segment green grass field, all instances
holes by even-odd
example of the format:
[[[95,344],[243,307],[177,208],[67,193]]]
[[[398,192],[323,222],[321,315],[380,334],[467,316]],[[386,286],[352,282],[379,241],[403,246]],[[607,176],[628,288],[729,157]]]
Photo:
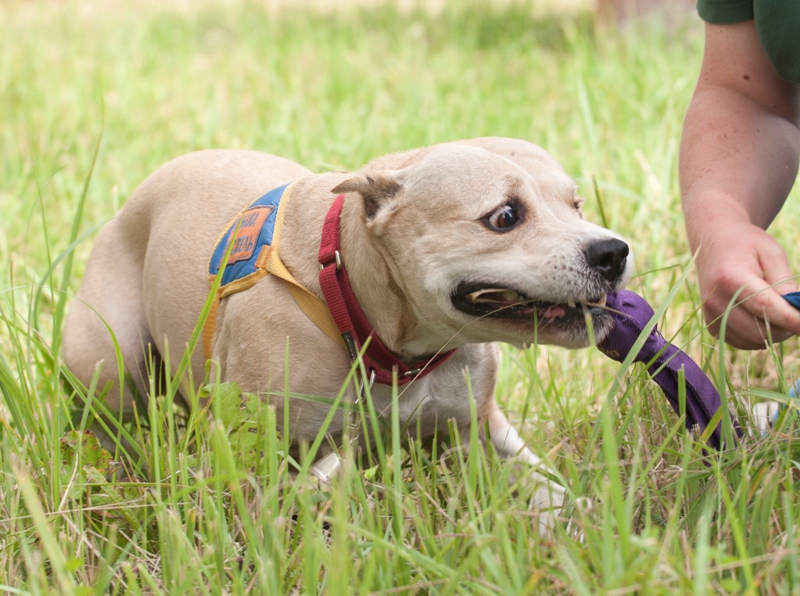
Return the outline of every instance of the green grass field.
[[[722,350],[704,330],[680,212],[676,172],[679,132],[702,52],[702,26],[697,18],[667,30],[651,22],[619,32],[594,30],[591,13],[552,18],[521,3],[492,8],[477,2],[450,2],[439,15],[381,7],[324,13],[270,8],[255,0],[168,4],[85,0],[6,0],[0,4],[0,560],[0,593],[17,594],[709,594],[800,594],[800,447],[794,410],[763,438],[748,415],[749,405],[800,377],[797,339],[756,354]],[[379,154],[484,134],[523,138],[547,148],[580,183],[588,219],[606,224],[631,239],[637,272],[629,287],[666,309],[659,326],[702,364],[742,416],[746,437],[737,448],[706,458],[641,367],[624,370],[594,349],[571,352],[559,349],[504,350],[497,400],[537,453],[550,460],[568,485],[571,498],[591,501],[592,509],[570,508],[551,536],[542,537],[528,503],[533,489],[496,455],[472,448],[467,462],[431,463],[432,456],[391,436],[387,453],[365,469],[350,469],[331,490],[317,491],[289,478],[293,468],[265,410],[260,444],[267,455],[252,469],[223,425],[197,413],[188,420],[171,406],[174,387],[152,403],[131,432],[131,454],[116,454],[126,469],[116,471],[93,450],[68,446],[87,419],[72,414],[82,395],[66,389],[58,353],[64,312],[79,284],[96,230],[116,212],[136,186],[163,162],[194,149],[240,147],[280,154],[317,171],[356,168]],[[799,245],[797,188],[772,231],[787,247]]]

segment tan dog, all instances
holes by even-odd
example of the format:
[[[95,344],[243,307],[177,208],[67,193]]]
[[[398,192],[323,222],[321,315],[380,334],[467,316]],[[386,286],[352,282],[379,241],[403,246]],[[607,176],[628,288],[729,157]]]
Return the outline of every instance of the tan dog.
[[[280,258],[299,283],[322,300],[317,256],[323,223],[337,193],[346,193],[341,220],[341,254],[357,301],[382,342],[404,362],[422,361],[443,350],[458,349],[435,371],[403,387],[399,405],[401,422],[422,440],[447,434],[449,420],[465,433],[470,427],[470,405],[463,371],[468,367],[479,420],[488,423],[491,442],[501,455],[518,458],[537,467],[540,463],[497,407],[494,396],[498,365],[497,340],[520,346],[534,341],[574,348],[589,344],[585,316],[590,315],[596,340],[603,339],[611,320],[602,307],[607,293],[624,285],[629,273],[628,246],[613,233],[583,220],[575,184],[544,150],[521,140],[486,138],[438,145],[375,159],[358,173],[315,174],[278,156],[238,150],[196,152],[173,160],[149,177],[100,233],[87,266],[84,282],[65,325],[63,356],[68,367],[87,385],[101,360],[100,387],[110,382],[109,407],[130,407],[131,393],[127,390],[121,404],[114,347],[106,325],[114,331],[127,368],[141,395],[149,393],[144,354],[149,343],[175,367],[194,329],[209,291],[208,261],[221,232],[250,202],[283,183],[294,182],[279,246]],[[349,355],[299,309],[284,280],[269,274],[251,288],[220,301],[212,350],[223,380],[236,380],[244,391],[266,395],[276,390],[277,420],[282,421],[285,345],[290,339],[289,388],[294,393],[332,397],[339,391],[351,366]],[[315,439],[329,407],[315,402],[297,400],[290,405],[290,433],[295,444]],[[391,412],[391,386],[377,384],[371,391],[377,412]],[[552,485],[540,488],[536,501],[542,506],[561,504],[560,488]],[[199,384],[203,380],[205,359],[200,348],[192,356],[193,379]],[[337,414],[329,431],[334,441],[340,440],[347,421]]]

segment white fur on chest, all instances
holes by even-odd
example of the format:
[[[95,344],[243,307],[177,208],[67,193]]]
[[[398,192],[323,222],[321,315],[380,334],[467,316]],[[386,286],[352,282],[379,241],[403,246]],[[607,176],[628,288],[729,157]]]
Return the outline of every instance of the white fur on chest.
[[[434,373],[397,389],[397,406],[400,425],[420,438],[431,438],[438,432],[440,436],[447,431],[448,421],[452,420],[459,428],[470,423],[471,413],[469,393],[464,377]],[[371,395],[375,409],[386,421],[390,421],[392,416],[392,387],[384,385],[376,385],[372,388]]]

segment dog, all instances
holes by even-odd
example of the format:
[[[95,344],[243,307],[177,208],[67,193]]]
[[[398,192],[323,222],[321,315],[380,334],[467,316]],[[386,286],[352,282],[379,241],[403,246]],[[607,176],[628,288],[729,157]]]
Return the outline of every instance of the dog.
[[[109,386],[107,406],[129,412],[136,392],[128,385],[120,387],[112,330],[135,390],[145,397],[149,393],[147,350],[176,366],[191,337],[210,290],[218,292],[212,314],[206,322],[206,350],[196,349],[190,358],[194,383],[203,381],[207,356],[217,363],[215,381],[236,381],[243,391],[259,394],[274,404],[277,419],[295,446],[315,439],[331,406],[312,401],[292,400],[287,414],[282,410],[287,337],[290,392],[332,398],[340,391],[359,349],[384,348],[368,365],[379,378],[370,392],[376,412],[387,414],[392,408],[392,378],[402,385],[397,406],[402,426],[422,442],[447,435],[453,427],[468,438],[472,415],[464,371],[468,369],[478,420],[499,455],[533,465],[532,479],[542,483],[534,498],[541,509],[560,507],[564,489],[547,478],[548,471],[499,409],[494,396],[499,356],[497,341],[522,346],[535,342],[577,349],[602,340],[612,324],[604,305],[607,294],[624,286],[632,268],[628,245],[617,234],[584,220],[576,184],[546,151],[526,141],[492,137],[445,143],[377,158],[356,173],[314,173],[284,158],[247,150],[206,150],[182,156],[161,167],[137,188],[121,211],[102,228],[91,253],[82,284],[64,325],[63,358],[68,367],[87,387],[101,362],[97,387]],[[266,272],[263,258],[246,290],[227,294],[214,287],[213,254],[222,273],[243,254],[251,257],[252,224],[273,216],[282,220],[264,254],[278,264]],[[329,332],[324,328],[341,305],[334,305],[321,280],[343,276],[354,300],[346,305],[367,329]],[[266,191],[290,184],[291,200],[254,207],[250,204]],[[349,422],[343,413],[336,413],[328,429],[333,444],[341,443]],[[312,469],[322,479],[331,475],[331,455],[323,453]],[[302,300],[322,308],[321,318],[310,315]],[[359,396],[352,386],[344,398],[353,403]]]

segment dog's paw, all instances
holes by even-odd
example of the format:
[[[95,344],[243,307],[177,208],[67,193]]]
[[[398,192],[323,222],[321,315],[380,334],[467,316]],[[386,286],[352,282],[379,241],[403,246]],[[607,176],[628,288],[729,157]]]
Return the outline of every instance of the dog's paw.
[[[550,479],[545,477],[537,472],[532,472],[529,477],[530,481],[536,484],[536,490],[529,503],[531,510],[538,512],[539,534],[544,538],[552,535],[557,520],[562,517],[561,513],[564,505],[566,491],[564,487]]]
[[[751,409],[753,421],[756,427],[761,434],[765,434],[772,429],[779,413],[780,413],[781,404],[773,401],[765,401],[753,405]]]

